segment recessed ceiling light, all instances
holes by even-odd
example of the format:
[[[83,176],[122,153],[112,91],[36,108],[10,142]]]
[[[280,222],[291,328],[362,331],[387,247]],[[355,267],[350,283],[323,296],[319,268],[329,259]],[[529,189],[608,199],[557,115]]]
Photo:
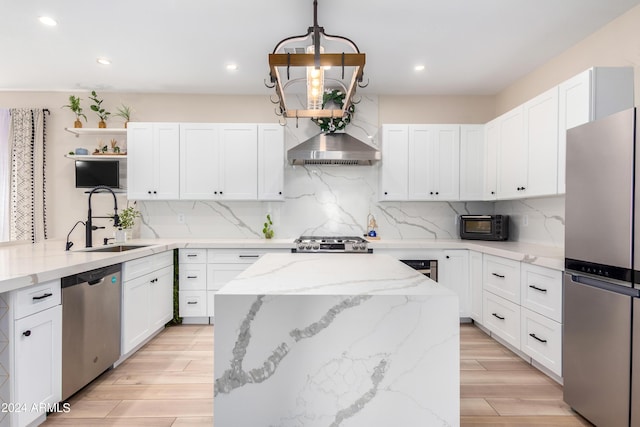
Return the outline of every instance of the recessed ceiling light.
[[[238,68],[237,64],[228,64],[226,67],[227,70],[230,71],[236,71]]]
[[[109,59],[105,58],[97,58],[97,62],[102,65],[111,65],[111,61]]]
[[[416,65],[414,68],[415,71],[423,71],[425,70],[425,66],[423,65]]]
[[[41,16],[38,18],[41,23],[48,26],[55,26],[57,25],[57,21],[50,17],[46,16]]]

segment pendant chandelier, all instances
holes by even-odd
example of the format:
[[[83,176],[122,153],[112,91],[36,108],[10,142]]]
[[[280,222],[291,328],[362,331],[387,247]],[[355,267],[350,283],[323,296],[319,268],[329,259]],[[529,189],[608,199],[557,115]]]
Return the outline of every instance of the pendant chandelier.
[[[318,26],[317,13],[317,0],[313,0],[314,26],[309,27],[306,34],[286,38],[280,41],[269,56],[269,82],[265,81],[265,85],[276,90],[276,99],[272,96],[271,101],[277,105],[276,114],[285,118],[339,119],[348,118],[353,110],[353,99],[357,87],[363,87],[363,71],[365,63],[365,54],[360,52],[356,44],[345,37],[326,34],[323,27]]]

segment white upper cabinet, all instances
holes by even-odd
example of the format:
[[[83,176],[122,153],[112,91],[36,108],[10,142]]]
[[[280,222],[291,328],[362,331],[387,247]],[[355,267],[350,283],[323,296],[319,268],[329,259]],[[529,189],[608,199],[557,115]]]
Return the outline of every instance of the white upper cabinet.
[[[484,135],[485,129],[485,125],[460,125],[460,200],[471,201],[484,199],[484,185],[485,139]]]
[[[459,200],[459,144],[460,134],[458,125],[383,125],[382,162],[380,177],[380,201],[398,200]]]
[[[219,181],[220,159],[220,152],[219,129],[217,125],[205,123],[180,124],[180,198],[191,200],[210,200],[217,196],[221,186]]]
[[[219,195],[222,200],[257,200],[258,158],[258,140],[257,125],[251,124],[221,124],[220,129],[220,151],[221,166]]]
[[[558,88],[556,87],[524,103],[524,121],[527,150],[527,168],[528,176],[526,189],[520,191],[527,197],[532,197],[555,194],[557,190],[557,181],[558,163],[557,159],[558,145]]]
[[[498,148],[500,140],[500,117],[489,122],[485,126],[485,141],[484,164],[484,195],[483,200],[495,200],[497,197],[497,192]]]
[[[258,200],[284,200],[284,164],[285,160],[284,143],[284,127],[278,124],[262,124],[258,126]]]
[[[524,133],[524,120],[523,107],[519,106],[500,117],[499,124],[499,134],[497,182],[497,197],[500,199],[511,199],[521,197],[523,192],[527,187],[527,150],[526,141]]]
[[[127,170],[128,188],[127,195],[128,199],[143,200],[166,200],[179,199],[179,125],[175,123],[137,123],[129,122],[127,132],[127,151],[128,155]]]
[[[257,125],[249,124],[180,124],[181,167],[180,190],[180,198],[188,200],[257,200]]]
[[[566,143],[566,130],[580,125],[632,107],[634,106],[634,79],[632,67],[595,67],[587,70],[560,84],[559,89],[558,165],[558,180],[557,187],[560,194],[565,193]]]
[[[381,152],[379,197],[381,201],[392,201],[407,200],[408,194],[408,173],[409,151],[409,129],[408,125],[384,125],[382,128],[382,141]]]

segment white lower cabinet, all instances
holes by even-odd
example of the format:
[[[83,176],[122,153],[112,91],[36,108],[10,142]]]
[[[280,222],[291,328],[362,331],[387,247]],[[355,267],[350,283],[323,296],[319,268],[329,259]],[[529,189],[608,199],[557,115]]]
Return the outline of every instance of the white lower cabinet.
[[[15,398],[11,402],[25,405],[26,411],[16,412],[17,424],[13,424],[21,427],[28,425],[46,412],[46,406],[39,410],[31,410],[48,404],[53,405],[61,400],[62,332],[62,305],[51,308],[15,321],[14,337],[15,347]]]
[[[179,314],[185,323],[203,323],[212,322],[214,315],[214,309],[215,295],[221,288],[267,252],[283,252],[289,250],[251,249],[179,249]]]
[[[484,320],[483,319],[483,256],[481,252],[469,251],[469,281],[470,303],[470,312],[469,317],[475,321],[482,324]]]
[[[438,266],[439,273],[438,278],[438,282],[455,292],[459,298],[459,315],[462,319],[470,317],[470,300],[469,277],[469,251],[465,250],[444,250],[442,264]]]
[[[500,257],[483,254],[483,284],[482,325],[491,332],[558,377],[562,376],[562,272],[560,271]]]
[[[62,313],[60,280],[53,280],[6,294],[5,299],[9,307],[9,313],[0,322],[5,337],[11,341],[11,345],[4,345],[0,351],[0,359],[3,369],[0,376],[6,385],[0,386],[0,399],[14,408],[8,407],[11,413],[0,424],[23,427],[40,422],[39,418],[45,419],[48,404],[52,407],[62,398]]]
[[[121,347],[121,354],[126,355],[144,342],[173,318],[173,251],[166,252],[127,262],[123,264],[122,332]]]
[[[521,314],[521,350],[535,360],[559,376],[563,373],[561,369],[562,361],[562,324],[523,307]]]
[[[509,344],[518,349],[520,348],[520,316],[520,306],[512,302],[491,293],[492,292],[484,291],[484,302],[483,306],[484,320],[483,325],[489,329],[494,334],[501,338]]]

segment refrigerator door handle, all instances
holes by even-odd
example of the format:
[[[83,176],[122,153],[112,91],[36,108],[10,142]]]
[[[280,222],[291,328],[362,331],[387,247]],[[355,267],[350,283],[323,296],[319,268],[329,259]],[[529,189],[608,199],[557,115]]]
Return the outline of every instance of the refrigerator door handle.
[[[640,296],[640,289],[635,289],[631,287],[631,283],[618,281],[605,281],[594,277],[576,274],[572,272],[567,272],[570,276],[571,281],[578,284],[590,286],[633,297],[637,297]]]

